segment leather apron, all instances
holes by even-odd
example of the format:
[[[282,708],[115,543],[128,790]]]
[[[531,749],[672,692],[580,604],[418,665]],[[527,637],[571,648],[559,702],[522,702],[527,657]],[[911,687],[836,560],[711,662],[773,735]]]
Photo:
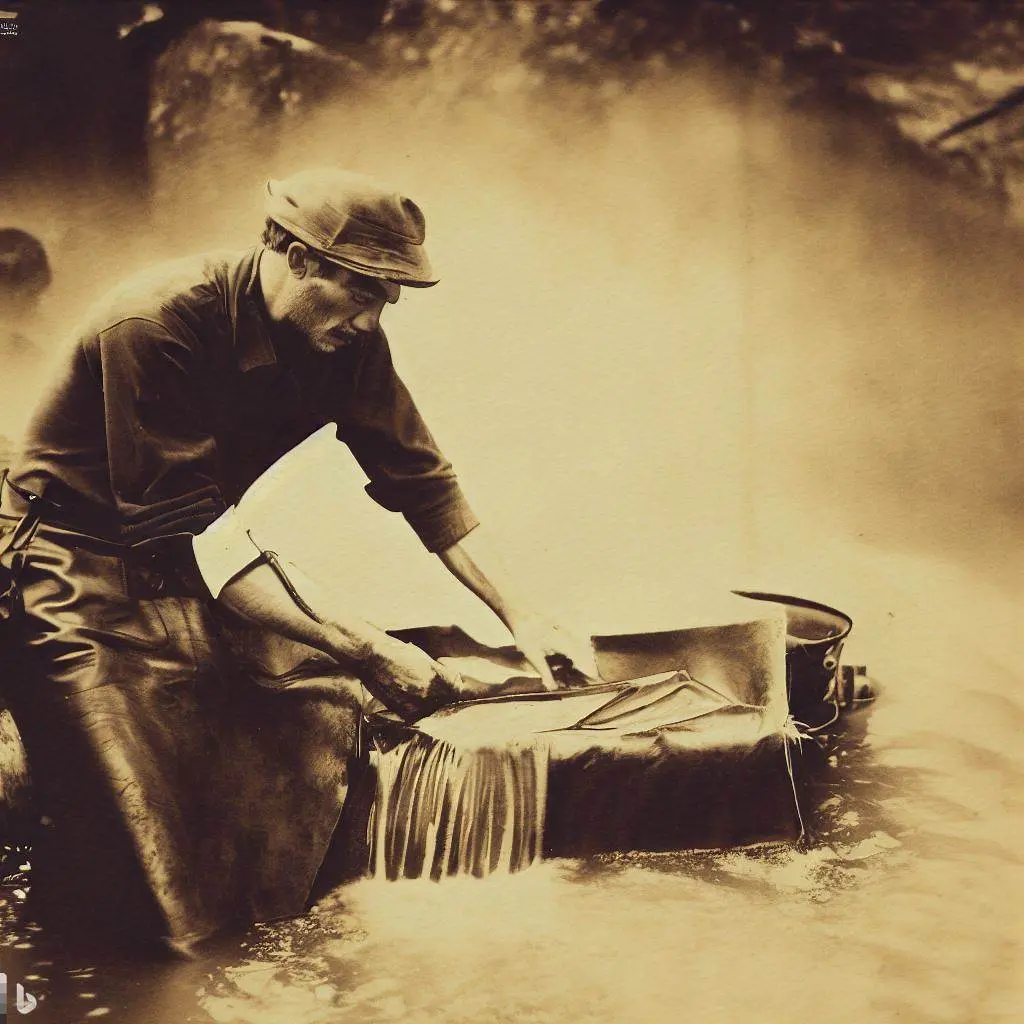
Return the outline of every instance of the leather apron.
[[[179,949],[232,925],[302,913],[340,817],[357,751],[363,688],[330,659],[294,641],[228,620],[192,579],[184,579],[173,560],[142,557],[122,545],[44,520],[30,543],[19,579],[24,611],[18,618],[15,664],[5,666],[1,681],[25,744],[38,805],[47,824],[34,852],[34,889],[66,919],[137,935],[160,936]],[[22,512],[5,487],[6,526]]]

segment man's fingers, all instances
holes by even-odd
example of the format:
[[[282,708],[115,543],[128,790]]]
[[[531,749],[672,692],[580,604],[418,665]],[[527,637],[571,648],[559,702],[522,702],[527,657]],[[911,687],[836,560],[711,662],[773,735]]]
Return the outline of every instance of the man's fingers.
[[[574,635],[565,631],[556,625],[552,631],[552,638],[553,642],[546,653],[558,659],[568,661],[570,665],[585,676],[592,679],[600,679],[593,650],[589,643],[585,643]]]
[[[584,675],[592,679],[599,679],[600,677],[595,657],[593,651],[589,645],[578,645],[569,653],[574,667]]]
[[[530,658],[532,664],[536,667],[540,675],[542,684],[546,690],[552,691],[560,688],[558,683],[555,679],[544,657],[542,656],[535,660]]]
[[[522,650],[522,652],[525,656],[532,666],[536,669],[540,676],[541,682],[545,690],[554,690],[559,689],[559,685],[555,679],[542,651],[538,649]]]
[[[554,691],[561,688],[557,681],[554,678],[549,669],[545,668],[545,670],[540,673],[542,685],[546,691]]]
[[[455,690],[460,691],[464,688],[464,680],[460,673],[447,666],[435,662],[435,672],[440,678]]]

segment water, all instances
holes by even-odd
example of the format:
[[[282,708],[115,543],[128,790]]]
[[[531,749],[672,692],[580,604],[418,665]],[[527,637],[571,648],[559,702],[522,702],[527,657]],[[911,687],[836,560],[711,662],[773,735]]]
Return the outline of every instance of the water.
[[[377,794],[370,826],[371,842],[370,861],[375,879],[420,878],[438,879],[443,875],[471,875],[477,877],[521,871],[532,864],[542,852],[548,753],[544,743],[461,751],[444,741],[418,733],[411,740],[377,757]]]
[[[431,881],[369,878],[334,890],[305,918],[256,927],[243,937],[226,940],[192,963],[130,962],[64,946],[26,925],[18,912],[24,879],[4,885],[2,965],[41,999],[33,1021],[109,1020],[313,1024],[318,1022],[643,1021],[791,1021],[795,1015],[825,1015],[832,1022],[932,1022],[1004,1024],[1020,1019],[1020,846],[1024,765],[1018,741],[1024,718],[1014,646],[1019,610],[1013,594],[955,564],[896,555],[845,542],[816,548],[825,563],[842,571],[831,599],[857,621],[849,645],[850,661],[865,662],[881,684],[879,699],[844,716],[842,731],[823,737],[824,768],[806,799],[816,841],[804,852],[783,844],[732,851],[607,856],[584,861],[541,861],[518,873],[477,879],[468,874]],[[440,744],[421,750],[405,767],[430,777],[430,762],[454,756]]]

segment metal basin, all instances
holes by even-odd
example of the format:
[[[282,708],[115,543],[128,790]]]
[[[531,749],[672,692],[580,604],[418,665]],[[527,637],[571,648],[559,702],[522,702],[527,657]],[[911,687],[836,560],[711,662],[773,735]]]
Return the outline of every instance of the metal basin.
[[[783,606],[786,616],[786,664],[787,688],[790,710],[797,711],[814,707],[830,698],[834,691],[843,644],[852,629],[852,619],[844,613],[827,605],[799,597],[757,592],[733,591],[739,596]]]

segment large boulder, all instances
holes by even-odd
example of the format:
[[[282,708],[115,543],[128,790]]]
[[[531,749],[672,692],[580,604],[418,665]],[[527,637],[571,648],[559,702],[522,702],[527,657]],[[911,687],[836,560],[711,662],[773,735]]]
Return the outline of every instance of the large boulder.
[[[170,201],[170,191],[180,188],[179,170],[187,168],[190,198],[199,198],[203,188],[214,198],[227,181],[236,181],[248,155],[273,153],[283,131],[313,111],[325,99],[356,90],[365,79],[363,67],[352,58],[333,52],[309,40],[253,22],[208,20],[199,24],[171,43],[154,65],[149,130],[157,209],[165,202],[180,211],[180,203]]]

